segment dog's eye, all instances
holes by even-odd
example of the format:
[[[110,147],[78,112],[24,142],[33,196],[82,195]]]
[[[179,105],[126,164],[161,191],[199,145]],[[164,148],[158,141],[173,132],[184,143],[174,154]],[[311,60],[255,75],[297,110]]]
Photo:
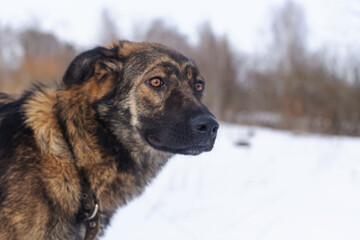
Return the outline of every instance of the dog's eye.
[[[162,87],[163,83],[163,82],[160,78],[154,77],[156,78],[153,78],[149,80],[151,82],[149,82],[151,86],[155,88],[159,88]]]
[[[204,89],[204,84],[200,82],[196,83],[195,86],[196,92],[202,92]]]

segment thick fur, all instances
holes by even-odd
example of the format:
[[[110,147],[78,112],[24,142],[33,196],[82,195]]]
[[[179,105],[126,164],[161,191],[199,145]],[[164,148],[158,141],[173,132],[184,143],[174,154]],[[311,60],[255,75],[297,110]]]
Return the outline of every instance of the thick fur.
[[[84,225],[78,218],[81,207],[81,179],[85,178],[100,204],[101,229],[103,230],[118,207],[125,205],[128,201],[139,195],[174,153],[189,154],[198,154],[204,151],[210,151],[214,143],[218,126],[216,120],[200,100],[202,92],[195,86],[204,82],[194,62],[177,52],[159,44],[139,43],[120,41],[105,47],[99,47],[81,54],[74,59],[64,75],[62,83],[56,88],[37,86],[16,99],[0,92],[0,239],[15,240],[30,239],[84,239]],[[158,88],[152,86],[150,81],[154,78],[161,79],[163,84]]]

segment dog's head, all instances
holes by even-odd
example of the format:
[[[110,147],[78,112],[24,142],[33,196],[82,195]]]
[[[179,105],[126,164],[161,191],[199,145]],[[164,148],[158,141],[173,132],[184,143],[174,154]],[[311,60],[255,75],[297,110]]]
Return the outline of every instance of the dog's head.
[[[210,151],[213,147],[219,125],[214,116],[202,102],[201,98],[205,88],[205,82],[196,65],[192,60],[175,51],[160,44],[142,43],[136,43],[124,41],[119,41],[105,48],[100,47],[81,54],[74,59],[65,74],[63,80],[65,88],[85,91],[89,97],[89,103],[96,113],[97,120],[101,122],[103,126],[109,126],[110,131],[121,141],[141,147],[148,147],[165,152],[196,155],[204,151]]]

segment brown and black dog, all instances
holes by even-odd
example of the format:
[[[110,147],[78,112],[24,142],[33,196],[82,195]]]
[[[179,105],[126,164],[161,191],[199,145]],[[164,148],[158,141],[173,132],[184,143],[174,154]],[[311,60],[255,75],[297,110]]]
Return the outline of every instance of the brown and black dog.
[[[173,154],[183,154],[196,155],[212,149],[219,125],[215,118],[201,102],[205,82],[194,62],[181,54],[160,44],[119,41],[105,47],[99,47],[81,54],[73,60],[63,77],[62,83],[56,88],[37,86],[16,99],[4,94],[0,94],[0,239],[13,240],[96,239],[108,223],[115,210],[140,194]]]

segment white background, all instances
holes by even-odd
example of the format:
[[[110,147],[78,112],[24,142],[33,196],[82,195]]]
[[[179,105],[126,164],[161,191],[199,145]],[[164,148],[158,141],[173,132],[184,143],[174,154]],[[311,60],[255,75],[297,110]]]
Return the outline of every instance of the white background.
[[[268,32],[273,10],[284,4],[286,0],[238,0],[207,1],[185,0],[178,1],[158,0],[132,0],[128,1],[120,0],[64,0],[60,1],[38,0],[0,0],[0,24],[13,26],[19,28],[36,24],[45,30],[51,31],[67,41],[86,47],[91,47],[99,44],[99,33],[101,13],[103,9],[108,9],[111,16],[115,21],[123,38],[132,39],[133,31],[136,27],[146,27],[152,20],[160,18],[165,20],[171,26],[175,26],[189,37],[192,41],[196,40],[196,31],[203,22],[209,21],[218,34],[226,34],[231,40],[234,46],[241,51],[252,53],[259,51],[265,47]],[[360,43],[360,0],[299,0],[295,2],[304,7],[308,25],[309,47],[317,49],[326,46],[341,51],[359,49]]]

